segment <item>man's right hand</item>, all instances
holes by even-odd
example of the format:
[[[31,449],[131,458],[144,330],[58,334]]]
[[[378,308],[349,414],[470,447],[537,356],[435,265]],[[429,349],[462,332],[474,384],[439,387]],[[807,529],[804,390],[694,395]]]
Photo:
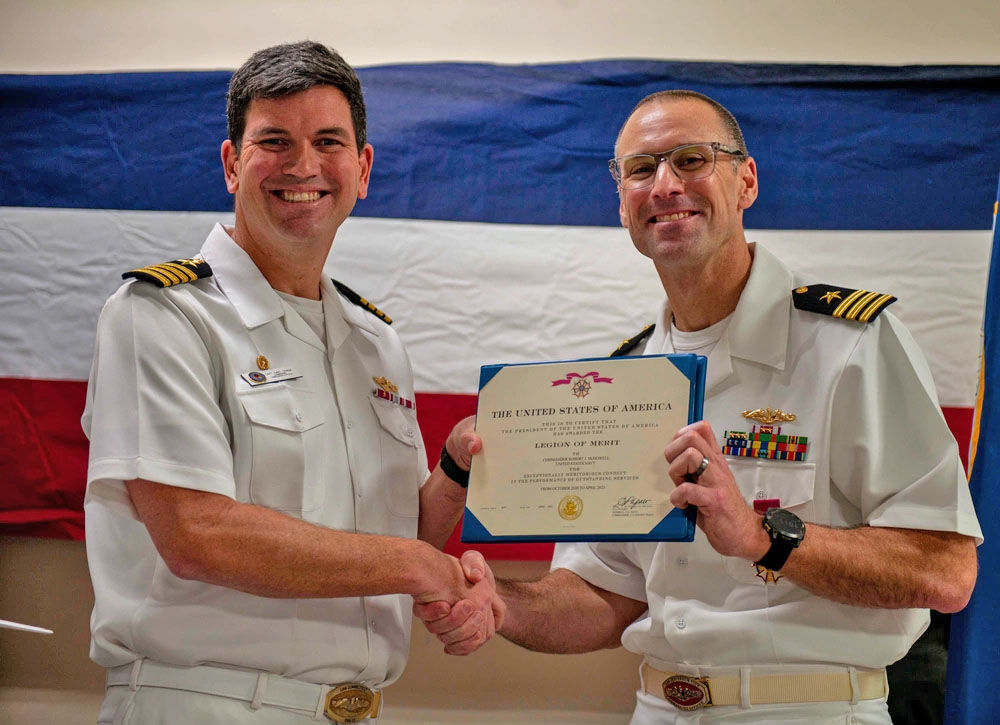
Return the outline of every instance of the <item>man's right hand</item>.
[[[423,621],[428,630],[437,636],[444,645],[446,654],[463,655],[472,653],[493,637],[503,624],[506,606],[497,593],[495,577],[480,552],[466,551],[459,560],[448,556],[452,576],[461,577],[453,583],[455,588],[448,592],[429,592],[414,597],[414,614]]]

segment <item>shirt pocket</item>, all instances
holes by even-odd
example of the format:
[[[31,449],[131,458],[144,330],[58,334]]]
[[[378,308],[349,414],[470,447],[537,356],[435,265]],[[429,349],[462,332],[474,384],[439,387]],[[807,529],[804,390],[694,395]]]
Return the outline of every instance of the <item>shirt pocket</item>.
[[[250,471],[249,494],[251,503],[294,514],[315,511],[325,500],[323,468],[324,444],[324,418],[315,401],[315,393],[302,389],[294,390],[284,385],[271,384],[238,394],[249,421],[252,460]]]
[[[380,472],[388,510],[394,515],[406,517],[417,517],[419,513],[419,483],[424,472],[418,469],[426,466],[421,463],[420,448],[420,433],[414,410],[405,408],[397,404],[372,397],[370,401],[379,427]]]
[[[752,506],[755,501],[778,499],[778,506],[794,513],[804,521],[812,521],[815,514],[814,494],[817,464],[808,462],[792,462],[726,457],[726,461],[732,472],[745,501]],[[753,562],[737,557],[725,557],[726,570],[733,579],[744,584],[763,584],[764,580],[758,574]]]

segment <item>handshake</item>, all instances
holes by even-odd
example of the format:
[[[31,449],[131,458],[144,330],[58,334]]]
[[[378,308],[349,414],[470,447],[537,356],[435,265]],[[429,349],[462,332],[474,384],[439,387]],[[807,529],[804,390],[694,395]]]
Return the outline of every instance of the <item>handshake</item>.
[[[497,591],[494,575],[482,555],[476,551],[466,551],[459,560],[447,554],[450,583],[447,592],[429,592],[414,597],[413,611],[415,616],[423,621],[428,631],[437,636],[444,645],[446,654],[459,655],[471,654],[501,630],[506,612],[506,606]]]
[[[472,653],[499,632],[504,620],[507,607],[498,594],[495,577],[480,552],[467,551],[458,559],[429,546],[423,551],[431,557],[429,561],[420,557],[415,573],[419,580],[414,590],[414,615],[423,621],[428,630],[439,638],[448,654],[463,655]],[[438,478],[447,481],[440,494],[421,500],[421,540],[436,541],[441,547],[457,521],[441,511],[450,511],[458,515],[464,508],[466,490],[456,485],[441,471]],[[463,471],[470,468],[473,456],[482,449],[482,441],[474,431],[474,418],[470,416],[458,422],[450,433],[449,440],[451,450],[456,452],[455,462]],[[424,535],[424,520],[438,522],[428,527],[444,534],[442,538]],[[431,503],[432,511],[425,511],[425,503]]]

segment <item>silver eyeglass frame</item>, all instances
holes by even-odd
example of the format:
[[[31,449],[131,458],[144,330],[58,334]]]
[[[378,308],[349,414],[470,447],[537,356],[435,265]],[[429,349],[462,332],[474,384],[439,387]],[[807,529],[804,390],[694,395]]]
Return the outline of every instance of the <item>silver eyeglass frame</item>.
[[[645,182],[637,186],[624,186],[622,180],[620,169],[623,160],[646,157],[654,160],[657,170],[662,162],[666,161],[672,173],[679,179],[683,181],[695,181],[707,178],[713,174],[717,164],[717,153],[722,153],[745,160],[749,156],[741,150],[727,148],[718,142],[694,142],[680,145],[668,150],[657,153],[646,153],[632,154],[613,158],[608,161],[609,170],[618,188],[622,190],[637,190],[646,188],[655,182],[656,170],[651,174]],[[710,148],[712,152],[711,164],[708,172],[701,175],[693,175],[678,171],[671,158],[676,152],[692,147],[701,147]],[[704,168],[710,166],[706,164]]]

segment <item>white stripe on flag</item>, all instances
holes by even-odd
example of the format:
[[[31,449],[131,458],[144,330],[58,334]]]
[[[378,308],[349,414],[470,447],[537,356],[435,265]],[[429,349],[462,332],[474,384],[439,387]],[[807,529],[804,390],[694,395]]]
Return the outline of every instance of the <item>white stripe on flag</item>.
[[[623,229],[353,218],[339,232],[327,271],[389,313],[413,358],[417,391],[471,393],[476,391],[480,364],[602,356],[655,317],[663,291],[649,261],[637,254]],[[88,376],[96,317],[105,298],[120,284],[120,273],[141,265],[193,255],[215,221],[226,218],[216,213],[132,212],[0,207],[0,247],[6,271],[0,294],[5,323],[0,334],[0,376],[76,380]],[[975,394],[980,327],[990,238],[990,231],[794,231],[756,230],[747,234],[817,281],[889,292],[901,299],[891,309],[904,320],[927,355],[944,406],[971,407]]]

